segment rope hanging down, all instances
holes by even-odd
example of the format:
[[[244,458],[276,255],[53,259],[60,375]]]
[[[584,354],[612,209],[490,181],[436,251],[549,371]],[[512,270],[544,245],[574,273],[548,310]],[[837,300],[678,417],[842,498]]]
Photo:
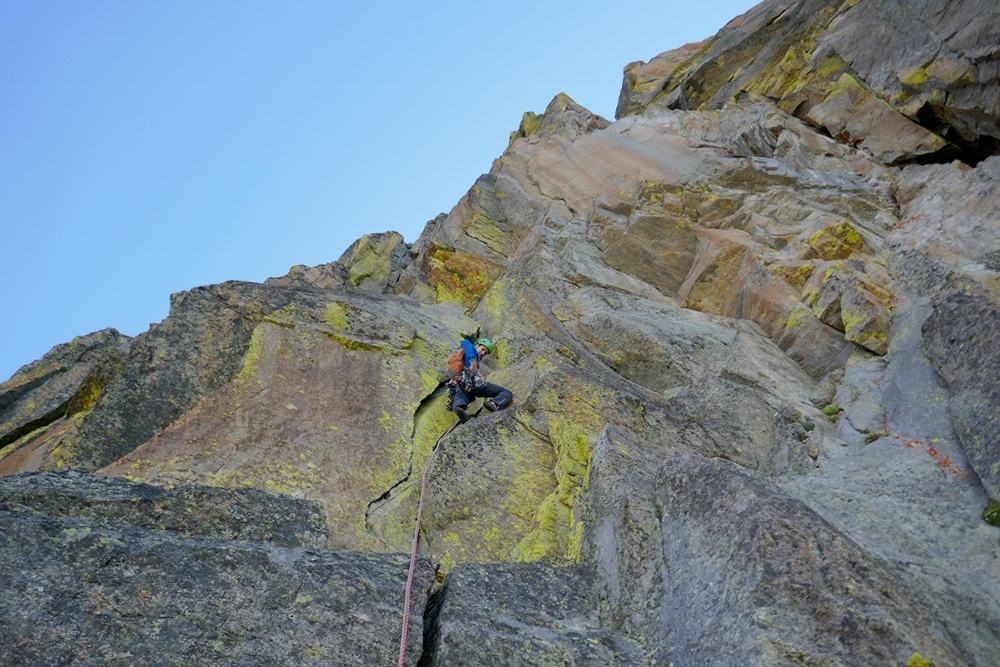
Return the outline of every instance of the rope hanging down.
[[[420,491],[411,557],[405,592],[403,623],[401,637],[398,667],[404,667],[410,612],[411,593],[417,555],[422,514],[427,478],[432,466],[441,441],[457,427],[461,422],[457,421],[439,437],[432,450],[429,459],[423,472]]]

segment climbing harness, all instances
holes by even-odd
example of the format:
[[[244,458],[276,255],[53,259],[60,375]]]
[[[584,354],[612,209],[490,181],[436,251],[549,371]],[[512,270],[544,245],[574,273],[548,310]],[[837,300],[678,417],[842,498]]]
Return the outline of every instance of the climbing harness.
[[[423,472],[420,491],[411,557],[404,598],[404,611],[398,667],[404,667],[410,612],[411,593],[417,555],[421,522],[427,479],[435,458],[441,441],[455,429],[462,422],[457,421],[439,437],[432,450],[429,459]]]

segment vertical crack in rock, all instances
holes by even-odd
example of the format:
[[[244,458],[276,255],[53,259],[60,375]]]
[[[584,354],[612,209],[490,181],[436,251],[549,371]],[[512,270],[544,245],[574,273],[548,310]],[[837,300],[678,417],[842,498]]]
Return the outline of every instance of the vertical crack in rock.
[[[439,619],[443,600],[444,584],[437,585],[433,582],[427,595],[423,616],[423,626],[422,651],[417,662],[417,667],[432,667],[436,651],[436,645],[440,636],[440,626]],[[441,568],[435,565],[435,582]]]
[[[365,511],[365,524],[366,532],[377,539],[379,539],[375,533],[375,529],[372,517],[390,502],[400,494],[396,490],[408,483],[413,475],[413,464],[415,451],[417,426],[421,416],[429,407],[431,401],[439,397],[444,386],[443,381],[421,400],[414,413],[413,424],[410,439],[410,451],[409,466],[405,475],[394,483],[379,496],[370,502]]]

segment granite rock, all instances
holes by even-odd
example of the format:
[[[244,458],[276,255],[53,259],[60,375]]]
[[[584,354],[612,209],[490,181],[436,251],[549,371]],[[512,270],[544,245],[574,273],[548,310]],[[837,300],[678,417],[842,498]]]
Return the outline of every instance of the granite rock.
[[[166,531],[189,537],[203,537],[247,541],[267,541],[283,547],[325,547],[327,539],[327,526],[319,507],[313,502],[268,494],[254,489],[230,489],[190,486],[165,489],[120,478],[70,471],[62,473],[24,473],[0,476],[0,505],[7,511],[85,520],[91,526],[112,530],[128,527]]]
[[[480,665],[527,666],[531,665],[630,666],[649,665],[640,643],[621,632],[601,627],[598,616],[598,600],[592,584],[592,573],[581,567],[551,567],[537,562],[506,565],[462,565],[449,574],[431,612],[431,633],[428,639],[426,664],[435,667],[451,665]]]

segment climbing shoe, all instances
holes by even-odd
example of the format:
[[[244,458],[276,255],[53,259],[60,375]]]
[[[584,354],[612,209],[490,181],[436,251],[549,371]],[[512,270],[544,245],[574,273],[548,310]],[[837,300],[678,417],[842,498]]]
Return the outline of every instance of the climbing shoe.
[[[499,406],[492,400],[488,400],[484,402],[484,407],[490,412],[494,412],[499,410]]]
[[[459,418],[462,424],[466,423],[470,419],[465,409],[456,406],[452,408]]]

